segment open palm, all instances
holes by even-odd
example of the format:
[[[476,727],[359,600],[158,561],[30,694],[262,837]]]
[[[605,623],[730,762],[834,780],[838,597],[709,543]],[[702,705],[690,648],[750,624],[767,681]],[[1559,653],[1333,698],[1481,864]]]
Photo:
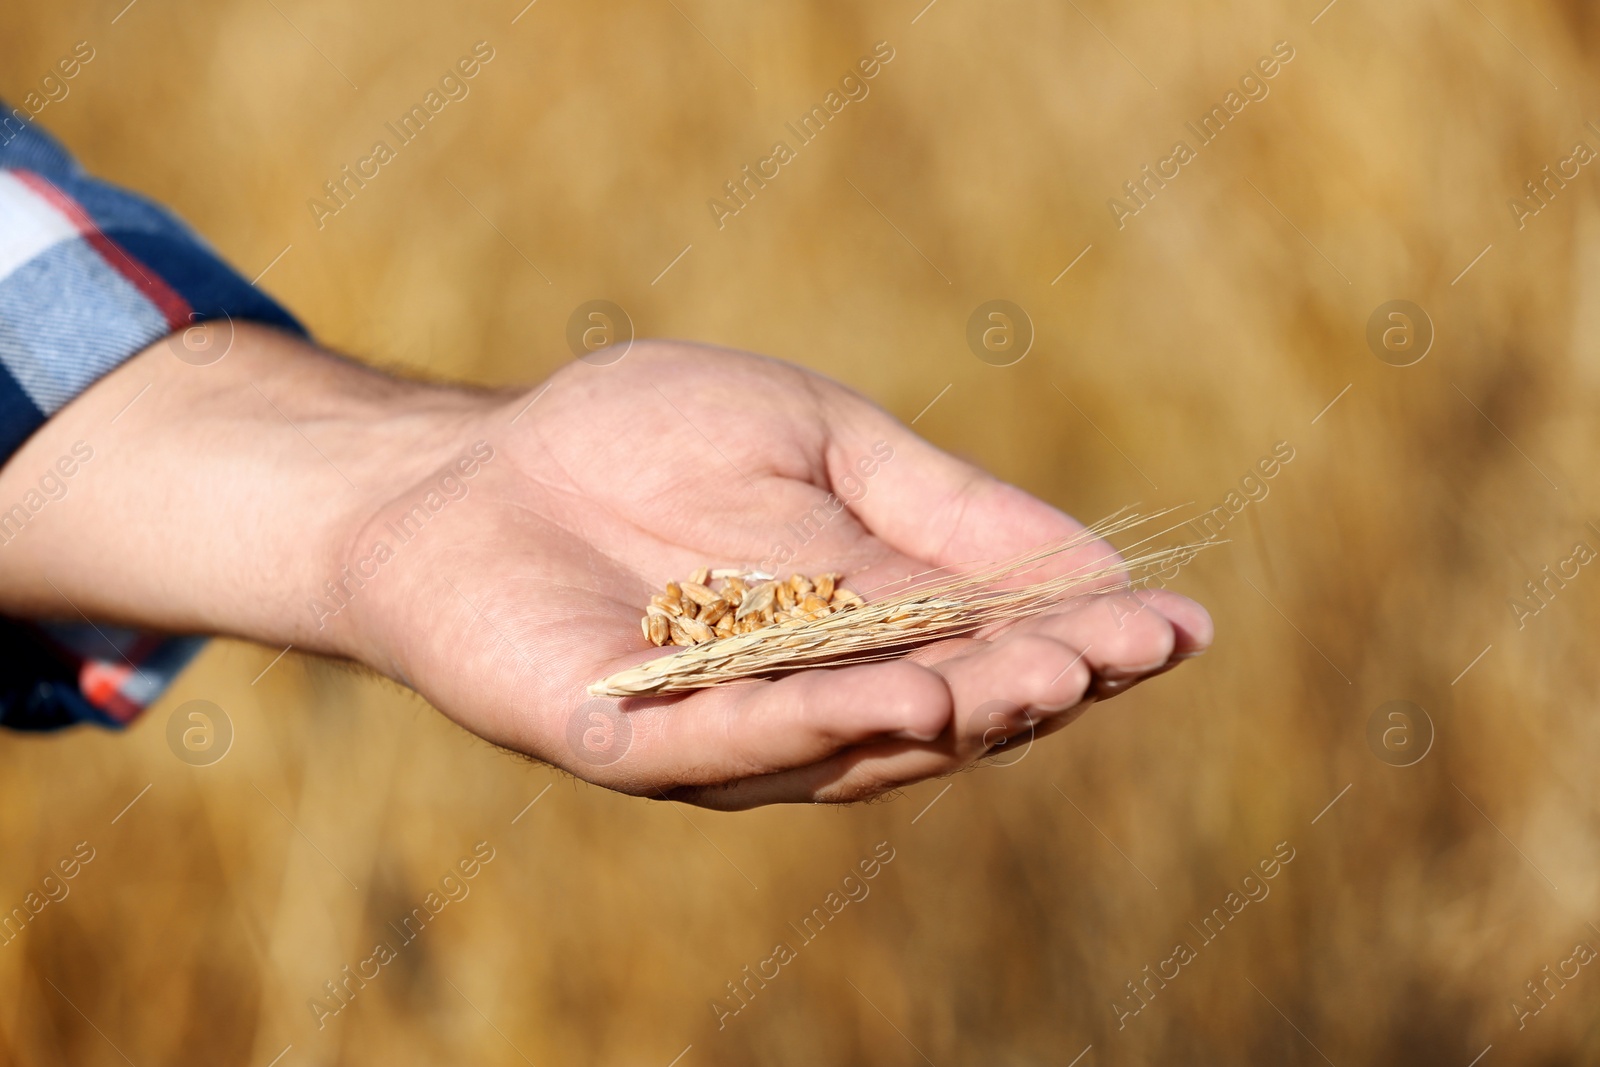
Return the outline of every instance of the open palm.
[[[903,660],[797,673],[671,697],[606,700],[589,696],[588,683],[663,652],[644,642],[638,620],[651,593],[700,566],[840,573],[871,601],[874,588],[916,572],[995,560],[1081,531],[1081,525],[1041,501],[933,448],[880,409],[833,382],[781,362],[704,346],[641,342],[610,366],[573,363],[540,388],[488,408],[470,429],[495,451],[467,483],[468,494],[439,511],[355,605],[377,667],[408,683],[472,732],[620,791],[729,808],[784,801],[859,799],[968,765],[1011,735],[1057,729],[1090,702],[1167,668],[1208,645],[1212,628],[1203,608],[1173,593],[1140,593],[1147,610],[1113,610],[1092,598],[995,633],[939,642]],[[402,515],[427,483],[376,508],[363,537]],[[1110,549],[1098,544],[1060,562],[1066,568],[1103,558]]]

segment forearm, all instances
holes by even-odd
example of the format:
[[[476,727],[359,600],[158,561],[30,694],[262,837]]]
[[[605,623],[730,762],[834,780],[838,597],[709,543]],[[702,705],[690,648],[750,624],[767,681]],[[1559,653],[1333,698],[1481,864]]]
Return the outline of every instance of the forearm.
[[[225,633],[339,655],[358,654],[347,628],[320,626],[305,605],[338,573],[357,528],[392,493],[450,461],[489,398],[462,390],[399,381],[327,355],[295,337],[263,328],[223,323],[204,328],[234,338],[226,356],[209,366],[190,366],[160,342],[106,376],[51,419],[0,470],[0,614],[105,620],[179,632]]]

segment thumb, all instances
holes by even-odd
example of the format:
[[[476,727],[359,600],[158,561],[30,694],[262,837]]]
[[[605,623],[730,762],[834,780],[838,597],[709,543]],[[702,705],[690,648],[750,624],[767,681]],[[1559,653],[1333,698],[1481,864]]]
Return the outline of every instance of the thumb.
[[[885,412],[855,394],[846,394],[849,402],[825,405],[830,435],[827,467],[832,489],[848,502],[853,515],[876,537],[901,553],[937,566],[953,567],[1001,560],[1039,546],[1083,533],[1083,524],[1023,490],[999,480],[971,464],[936,448]],[[1070,555],[1081,564],[1091,554],[1103,557],[1110,547],[1098,542]]]

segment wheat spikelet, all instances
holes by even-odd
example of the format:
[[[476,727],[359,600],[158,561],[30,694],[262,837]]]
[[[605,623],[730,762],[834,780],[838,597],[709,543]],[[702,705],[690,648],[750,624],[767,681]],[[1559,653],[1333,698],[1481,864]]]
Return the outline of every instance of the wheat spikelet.
[[[1018,620],[1041,613],[1080,596],[1135,588],[1163,569],[1186,564],[1201,550],[1221,542],[1209,540],[1134,551],[1119,562],[1108,554],[1065,575],[1032,584],[1002,588],[999,583],[1015,581],[1057,556],[1154,521],[1178,509],[1168,509],[1143,516],[1130,506],[1072,536],[1008,560],[953,577],[942,571],[910,576],[886,588],[901,587],[882,598],[817,618],[794,618],[747,632],[708,640],[617,673],[588,686],[590,695],[614,698],[687,692],[728,682],[820,666],[840,666],[899,656],[914,646],[967,633],[990,624]],[[1168,527],[1129,546],[1136,550],[1177,527]]]

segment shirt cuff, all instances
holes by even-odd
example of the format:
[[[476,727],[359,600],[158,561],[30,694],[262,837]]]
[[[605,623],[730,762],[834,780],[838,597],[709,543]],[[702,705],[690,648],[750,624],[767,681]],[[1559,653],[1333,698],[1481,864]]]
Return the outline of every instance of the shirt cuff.
[[[140,196],[89,176],[53,139],[30,123],[15,131],[15,121],[0,126],[0,462],[10,455],[50,416],[116,366],[163,337],[202,322],[226,319],[262,322],[301,334],[305,331],[289,314],[225,264],[196,234],[169,212]]]
[[[50,417],[112,369],[164,337],[206,321],[253,321],[305,335],[300,323],[231,268],[177,217],[144,197],[93,178],[49,135],[0,101],[0,465]],[[48,729],[85,721],[113,727],[124,725],[155,700],[204,643],[201,638],[159,636],[92,624],[36,625],[0,618],[0,727]],[[0,501],[0,545],[27,532],[31,503]]]
[[[51,730],[82,723],[117,729],[126,725],[154,702],[207,643],[202,637],[164,637],[135,630],[91,624],[32,624],[0,619],[0,725],[15,730]]]

